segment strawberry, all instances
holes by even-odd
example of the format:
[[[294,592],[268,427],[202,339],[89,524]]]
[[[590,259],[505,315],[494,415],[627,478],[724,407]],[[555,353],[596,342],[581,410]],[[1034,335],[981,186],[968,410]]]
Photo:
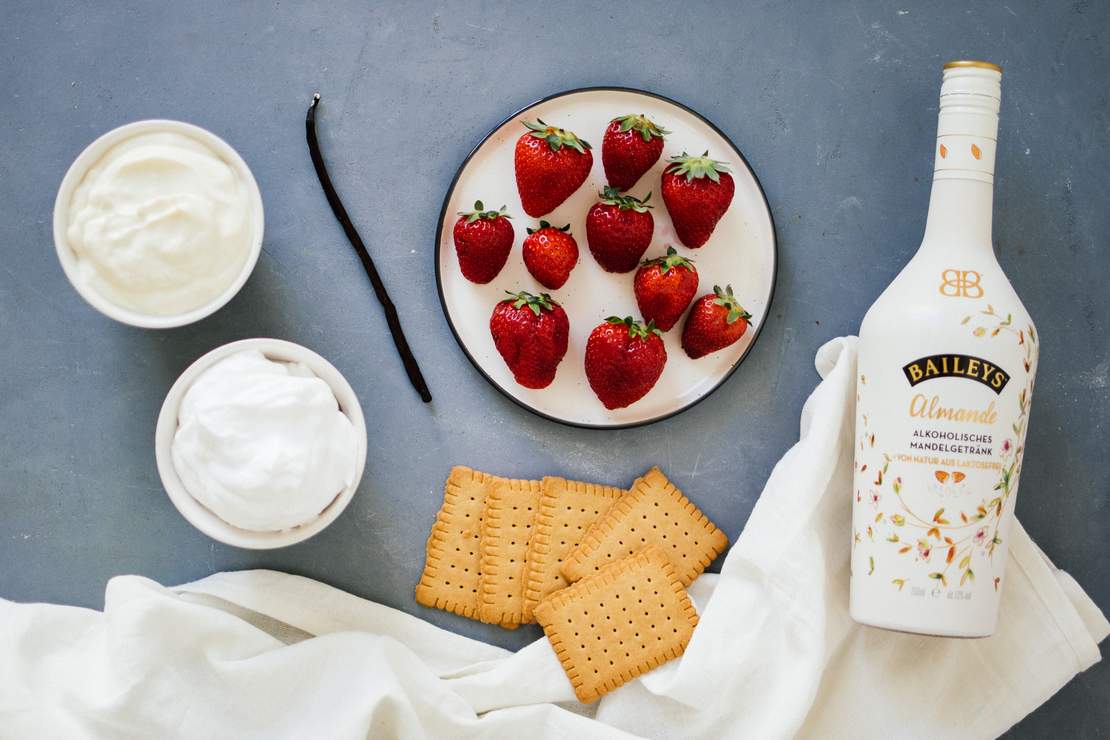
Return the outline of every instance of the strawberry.
[[[538,123],[521,121],[530,130],[521,136],[516,143],[514,161],[517,185],[524,211],[529,215],[537,218],[551,212],[577,190],[586,179],[592,167],[593,160],[590,144],[573,133],[560,128],[549,126],[538,118]]]
[[[628,317],[623,319],[613,316],[595,328],[588,338],[585,353],[585,370],[590,386],[607,409],[627,407],[647,394],[662,374],[667,357],[660,331],[650,321],[646,326]]]
[[[750,323],[751,314],[741,307],[733,294],[731,284],[723,292],[719,286],[714,286],[714,293],[703,296],[696,301],[687,318],[682,335],[682,346],[688,356],[695,359],[724,348],[738,341],[745,333]]]
[[[461,271],[468,280],[482,284],[490,282],[505,265],[514,240],[514,231],[503,205],[500,210],[485,210],[481,200],[475,202],[475,211],[461,213],[452,231]]]
[[[710,159],[707,151],[700,157],[686,155],[685,151],[681,156],[674,157],[668,160],[671,164],[666,168],[662,177],[662,195],[680,241],[689,248],[700,248],[710,237],[717,223],[727,210],[733,197],[735,187],[733,179],[724,163]]]
[[[693,261],[678,255],[674,247],[668,247],[666,256],[644,261],[634,278],[634,291],[637,302],[644,319],[651,321],[662,331],[668,331],[675,325],[696,294],[699,280]]]
[[[621,116],[612,120],[604,135],[602,149],[602,160],[608,184],[621,191],[629,190],[658,160],[662,152],[664,135],[670,134],[642,114]]]
[[[553,290],[562,287],[566,282],[572,269],[577,263],[579,252],[577,242],[569,232],[570,226],[554,227],[546,221],[541,221],[538,229],[527,228],[528,235],[523,242],[523,259],[527,268],[534,278],[544,286]]]
[[[512,293],[507,291],[510,297],[498,302],[491,316],[490,329],[495,346],[512,372],[517,383],[528,388],[539,389],[548,386],[554,379],[557,368],[568,348],[569,322],[564,309],[546,294],[536,296],[526,292]]]
[[[622,195],[614,187],[607,187],[599,194],[600,202],[591,207],[587,214],[586,225],[588,245],[597,262],[608,272],[627,272],[635,269],[650,244],[654,227],[654,220],[648,209],[653,207],[646,204],[650,197],[650,193],[642,201],[632,196]]]

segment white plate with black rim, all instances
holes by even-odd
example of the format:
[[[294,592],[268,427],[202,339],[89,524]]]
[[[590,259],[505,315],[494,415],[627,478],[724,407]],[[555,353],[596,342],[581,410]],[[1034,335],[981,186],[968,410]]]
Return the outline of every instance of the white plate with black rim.
[[[439,221],[435,256],[437,284],[445,316],[461,348],[480,373],[509,399],[543,417],[570,425],[593,428],[619,428],[654,423],[691,407],[719,388],[741,364],[761,332],[775,288],[777,242],[775,227],[763,189],[743,154],[722,131],[695,111],[662,96],[627,88],[602,87],[573,90],[552,95],[509,116],[483,139],[461,165],[446,194]],[[660,380],[644,397],[626,408],[607,410],[589,387],[582,360],[589,333],[609,316],[640,316],[632,288],[634,272],[619,274],[604,272],[588,250],[584,218],[606,182],[600,154],[603,134],[610,121],[619,115],[643,113],[668,131],[661,158],[628,193],[643,198],[650,192],[656,229],[645,259],[663,255],[670,244],[695,261],[700,281],[697,296],[712,292],[714,285],[731,285],[742,306],[751,313],[751,327],[737,343],[697,360],[689,359],[680,345],[684,318],[664,337],[668,358]],[[593,169],[583,186],[543,219],[558,226],[569,224],[580,250],[579,260],[565,285],[555,291],[546,290],[528,273],[520,253],[526,230],[539,222],[523,213],[513,170],[515,142],[526,130],[521,121],[539,118],[550,125],[568,129],[593,145]],[[570,323],[569,348],[550,386],[535,391],[518,385],[493,343],[488,324],[495,304],[511,290],[550,294],[566,310]],[[659,193],[667,158],[684,153],[705,153],[727,164],[736,185],[732,202],[707,243],[699,249],[686,249],[678,240]],[[491,209],[506,204],[516,236],[507,264],[493,281],[483,285],[470,282],[461,274],[453,241],[453,228],[459,212],[470,212],[478,199]]]

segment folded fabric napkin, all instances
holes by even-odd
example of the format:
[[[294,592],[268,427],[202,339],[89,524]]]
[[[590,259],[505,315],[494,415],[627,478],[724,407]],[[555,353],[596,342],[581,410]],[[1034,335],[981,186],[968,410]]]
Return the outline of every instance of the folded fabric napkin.
[[[115,578],[107,586],[104,612],[61,606],[0,602],[0,737],[190,737],[220,738],[303,737],[476,737],[887,738],[991,738],[1003,732],[1100,657],[1098,645],[1110,629],[1104,616],[1069,575],[1056,569],[1019,526],[1014,526],[998,632],[984,640],[943,639],[894,633],[856,625],[847,614],[855,358],[855,338],[829,341],[816,355],[823,380],[803,408],[800,441],[780,460],[719,575],[703,575],[690,588],[702,619],[684,656],[611,693],[592,708],[579,706],[552,650],[543,638],[514,654],[440,629],[417,618],[304,578],[268,571],[221,573],[172,590],[135,575]]]

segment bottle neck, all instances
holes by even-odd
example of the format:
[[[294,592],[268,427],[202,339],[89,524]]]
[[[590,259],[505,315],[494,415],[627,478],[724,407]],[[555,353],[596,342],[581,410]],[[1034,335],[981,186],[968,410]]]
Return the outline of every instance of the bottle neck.
[[[934,179],[922,248],[945,247],[958,247],[963,251],[981,249],[992,253],[992,226],[993,184],[979,180],[947,177]]]
[[[964,254],[973,251],[993,252],[991,238],[994,172],[1000,93],[1000,73],[979,67],[945,68],[940,97],[933,183],[923,249],[957,249]]]

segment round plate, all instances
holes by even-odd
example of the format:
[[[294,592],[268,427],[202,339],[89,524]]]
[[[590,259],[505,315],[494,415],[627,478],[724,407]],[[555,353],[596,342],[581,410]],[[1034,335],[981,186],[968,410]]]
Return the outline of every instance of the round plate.
[[[720,386],[741,363],[761,331],[773,295],[776,269],[776,230],[762,187],[743,154],[720,130],[694,111],[668,98],[633,89],[604,87],[568,91],[543,99],[510,116],[483,139],[462,164],[448,190],[439,219],[435,259],[438,289],[447,320],[465,354],[489,382],[518,404],[546,418],[570,425],[594,428],[621,428],[659,421],[693,406]],[[662,377],[646,396],[625,409],[606,410],[587,383],[583,363],[585,343],[592,330],[610,315],[640,317],[632,287],[634,273],[608,274],[595,261],[587,246],[584,217],[606,183],[600,153],[604,130],[615,116],[642,112],[668,131],[661,160],[628,192],[642,198],[650,192],[656,231],[645,258],[663,255],[670,244],[695,261],[700,279],[698,296],[711,292],[714,285],[731,284],[741,304],[752,314],[751,327],[737,344],[697,360],[689,359],[680,346],[683,319],[664,336],[668,358]],[[523,212],[515,184],[514,144],[525,130],[520,120],[542,118],[546,123],[573,131],[593,145],[594,166],[585,184],[543,220],[559,226],[569,223],[580,250],[579,261],[566,284],[557,291],[547,291],[527,271],[520,253],[526,230],[539,222]],[[490,314],[506,291],[547,292],[564,307],[570,321],[570,344],[552,385],[535,391],[519,386],[493,344],[489,328]],[[736,185],[733,201],[708,242],[697,250],[681,246],[658,191],[667,158],[684,152],[704,153],[728,164]],[[459,212],[471,211],[477,199],[489,209],[507,205],[515,233],[514,247],[502,272],[487,285],[478,285],[464,278],[458,266],[452,231]]]

